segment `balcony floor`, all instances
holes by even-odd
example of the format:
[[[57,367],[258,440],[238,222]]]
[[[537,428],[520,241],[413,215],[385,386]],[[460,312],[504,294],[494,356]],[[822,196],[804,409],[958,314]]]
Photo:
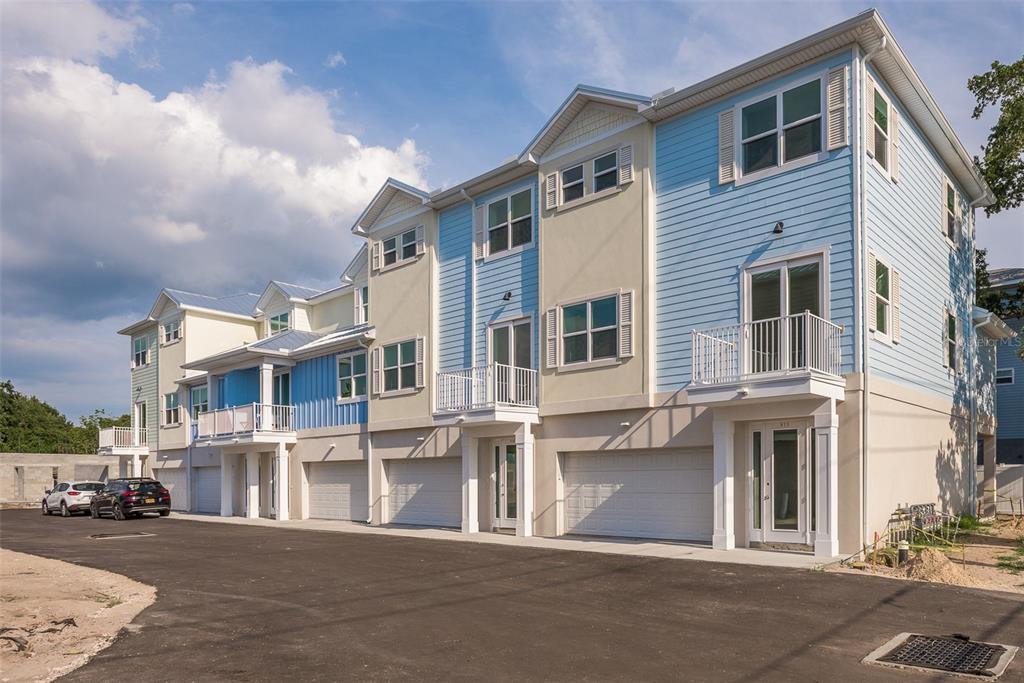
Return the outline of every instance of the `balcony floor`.
[[[296,443],[297,437],[296,432],[248,432],[213,436],[199,436],[194,440],[194,444],[200,446],[221,447],[255,445],[260,444],[282,444],[290,445]]]
[[[794,370],[785,372],[758,374],[725,382],[707,383],[692,383],[686,388],[690,404],[707,406],[742,403],[751,403],[810,398],[833,399],[841,402],[845,397],[846,381],[844,377],[812,370]]]
[[[537,407],[503,406],[486,406],[470,410],[462,411],[443,411],[435,412],[434,417],[435,424],[442,425],[456,425],[461,424],[477,426],[484,426],[506,424],[539,424],[540,420]]]

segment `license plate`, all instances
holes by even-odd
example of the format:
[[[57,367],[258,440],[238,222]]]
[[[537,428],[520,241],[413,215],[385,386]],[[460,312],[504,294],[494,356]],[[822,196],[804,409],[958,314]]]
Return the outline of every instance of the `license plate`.
[[[155,499],[151,498],[146,498],[144,502],[147,504],[151,504],[155,503]]]

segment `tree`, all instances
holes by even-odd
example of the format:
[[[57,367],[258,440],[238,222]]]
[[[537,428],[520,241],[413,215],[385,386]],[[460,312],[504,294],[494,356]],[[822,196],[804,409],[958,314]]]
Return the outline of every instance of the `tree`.
[[[997,61],[992,62],[991,71],[969,78],[967,86],[977,100],[972,116],[976,119],[980,118],[986,107],[998,105],[1001,111],[983,149],[983,158],[975,157],[975,161],[995,195],[995,204],[985,208],[986,216],[1020,206],[1024,199],[1024,57],[1014,63],[1005,65]]]
[[[81,418],[81,425],[77,427],[55,408],[33,396],[27,396],[17,391],[10,380],[0,381],[0,452],[47,453],[93,453],[98,445],[98,428],[117,425],[130,425],[130,415],[126,414],[116,418],[108,417],[103,410],[95,410],[91,416]]]
[[[976,249],[975,254],[976,298],[977,305],[1003,318],[1024,318],[1024,288],[1020,287],[996,289],[992,287],[987,261],[987,249]]]

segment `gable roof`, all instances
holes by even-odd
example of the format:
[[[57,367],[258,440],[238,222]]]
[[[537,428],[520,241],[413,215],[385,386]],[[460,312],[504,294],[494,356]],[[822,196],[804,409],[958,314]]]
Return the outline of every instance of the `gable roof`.
[[[284,351],[291,351],[303,346],[324,336],[324,334],[297,330],[288,330],[268,337],[253,343],[247,345],[249,349]]]
[[[320,333],[291,330],[284,331],[258,341],[251,342],[183,364],[182,368],[188,370],[210,371],[226,367],[237,367],[239,363],[246,363],[262,358],[268,357],[282,359],[287,362],[323,355],[333,350],[341,350],[356,346],[365,346],[375,338],[375,328],[368,324],[359,324],[329,333]]]
[[[378,219],[385,208],[396,194],[403,193],[415,199],[421,203],[426,203],[429,199],[429,193],[397,180],[389,177],[368,205],[360,215],[352,227],[352,232],[357,234],[364,235],[368,229]]]
[[[245,293],[216,297],[180,290],[164,288],[161,292],[177,305],[236,315],[251,317],[255,303],[258,299],[258,295],[251,293]]]
[[[1024,268],[1001,268],[989,270],[990,284],[994,287],[1005,287],[1024,282]]]

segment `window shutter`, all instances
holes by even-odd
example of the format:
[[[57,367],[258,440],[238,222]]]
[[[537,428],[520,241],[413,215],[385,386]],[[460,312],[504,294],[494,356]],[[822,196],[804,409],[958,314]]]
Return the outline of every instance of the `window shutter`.
[[[866,76],[865,103],[865,146],[868,156],[875,157],[874,134],[874,105],[875,85],[873,80],[870,76]]]
[[[420,225],[415,228],[416,250],[416,255],[421,255],[425,253],[424,226]]]
[[[901,326],[900,321],[901,299],[901,277],[899,271],[891,270],[891,328],[891,339],[894,344],[900,343],[901,339]]]
[[[375,240],[372,244],[372,271],[379,271],[381,267],[381,263],[382,247],[381,242]]]
[[[425,355],[424,351],[425,341],[425,337],[417,337],[415,344],[416,361],[415,374],[416,388],[422,388],[425,386]]]
[[[357,285],[354,290],[353,303],[353,323],[358,324],[368,322],[362,319],[362,286]]]
[[[558,201],[558,173],[551,173],[546,176],[545,183],[545,206],[546,210],[553,210],[557,207]]]
[[[956,337],[956,369],[958,374],[966,371],[963,352],[964,338],[962,325],[959,317],[955,317]]]
[[[475,259],[480,260],[486,256],[486,245],[484,224],[485,222],[485,206],[480,206],[474,208],[474,239]]]
[[[963,221],[961,209],[961,198],[958,192],[954,189],[955,222],[956,246],[961,247],[964,242],[963,235],[964,237]]]
[[[847,126],[847,104],[846,89],[848,69],[846,65],[830,70],[827,79],[827,149],[832,150],[848,145]]]
[[[619,185],[627,184],[633,181],[633,149],[632,145],[625,145],[620,147],[618,152],[619,174]]]
[[[549,308],[546,313],[546,350],[545,355],[546,361],[546,365],[549,369],[558,367],[558,308]]]
[[[618,346],[620,358],[627,358],[633,356],[633,291],[621,292],[619,298],[619,341]]]
[[[890,170],[890,174],[893,181],[899,182],[900,168],[900,117],[896,107],[890,107],[891,113],[890,117],[891,125],[890,138],[891,142],[890,147],[891,151]]]
[[[718,148],[719,160],[719,184],[725,184],[734,182],[736,177],[735,166],[735,112],[733,108],[719,113],[719,141]]]
[[[371,350],[372,368],[372,392],[375,396],[381,394],[383,382],[381,362],[381,346]]]
[[[867,266],[866,273],[868,298],[867,313],[868,329],[873,332],[877,327],[877,312],[876,308],[877,304],[876,281],[876,256],[869,252],[867,260]]]
[[[943,367],[950,368],[950,359],[948,356],[948,343],[949,341],[947,315],[948,317],[948,309],[943,308],[941,312],[942,345],[942,351]]]

